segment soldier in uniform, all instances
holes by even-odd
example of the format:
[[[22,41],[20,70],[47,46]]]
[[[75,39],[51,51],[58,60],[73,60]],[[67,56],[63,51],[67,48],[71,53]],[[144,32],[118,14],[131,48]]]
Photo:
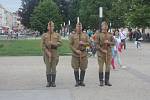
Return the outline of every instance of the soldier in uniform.
[[[115,42],[112,34],[108,32],[108,24],[106,22],[102,22],[101,27],[102,32],[97,32],[96,35],[96,46],[98,58],[99,70],[99,76],[100,86],[104,86],[103,78],[104,72],[103,74],[104,62],[105,64],[105,85],[110,86],[112,86],[109,81],[110,74],[111,58],[112,57],[111,50],[111,46],[112,48],[115,44]]]
[[[61,47],[61,38],[59,34],[54,32],[53,29],[54,31],[54,23],[51,21],[49,21],[47,29],[48,29],[48,32],[43,34],[42,39],[42,43],[43,55],[44,61],[46,65],[46,69],[47,81],[47,86],[45,87],[56,87],[55,81],[56,75],[56,67],[58,63],[59,59],[59,56],[57,52],[57,49],[60,45]]]
[[[70,45],[72,52],[72,59],[71,64],[74,70],[75,81],[76,81],[75,87],[81,86],[85,86],[84,81],[85,72],[87,67],[88,61],[86,49],[86,46],[89,45],[89,40],[88,36],[84,33],[82,31],[82,25],[79,21],[76,25],[76,30],[75,34],[71,35],[70,38]],[[80,74],[79,72],[80,69]]]

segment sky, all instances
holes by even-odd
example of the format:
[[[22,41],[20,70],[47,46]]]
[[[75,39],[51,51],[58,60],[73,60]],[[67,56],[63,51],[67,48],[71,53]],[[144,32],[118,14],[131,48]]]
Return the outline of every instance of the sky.
[[[0,4],[9,11],[12,12],[14,12],[18,10],[19,7],[20,9],[21,5],[21,0],[0,0]]]

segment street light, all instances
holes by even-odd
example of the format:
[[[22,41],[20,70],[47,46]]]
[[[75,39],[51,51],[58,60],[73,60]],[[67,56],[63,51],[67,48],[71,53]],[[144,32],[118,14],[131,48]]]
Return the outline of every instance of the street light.
[[[65,36],[65,21],[64,23],[64,38]]]
[[[77,23],[81,22],[80,21],[79,17],[77,17]]]
[[[68,32],[70,35],[70,19],[68,22]]]
[[[99,28],[100,26],[100,32],[101,30],[101,26],[103,15],[103,7],[99,7],[99,11],[100,23]]]
[[[62,23],[61,25],[61,31],[60,29],[61,33],[60,31],[61,35],[62,36],[63,36],[62,31]]]
[[[110,21],[110,31],[111,33],[111,28],[112,24]]]
[[[68,25],[70,25],[70,19],[68,22]]]

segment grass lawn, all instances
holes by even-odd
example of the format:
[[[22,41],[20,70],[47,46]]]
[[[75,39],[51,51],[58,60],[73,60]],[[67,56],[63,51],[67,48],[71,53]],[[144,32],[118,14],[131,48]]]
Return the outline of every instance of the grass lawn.
[[[0,56],[40,56],[42,55],[41,44],[41,40],[0,40]],[[67,40],[63,40],[63,44],[62,45],[58,50],[59,54],[62,55],[68,55],[66,54],[71,53],[71,51],[69,47],[69,41]]]

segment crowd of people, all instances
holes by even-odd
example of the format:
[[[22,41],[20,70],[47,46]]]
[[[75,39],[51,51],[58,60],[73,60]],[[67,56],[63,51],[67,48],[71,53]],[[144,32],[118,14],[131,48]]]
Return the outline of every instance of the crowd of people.
[[[22,30],[16,31],[12,30],[7,32],[1,33],[0,32],[0,36],[5,37],[4,39],[25,39],[31,37],[36,37],[40,36],[40,32],[38,31],[26,30]]]

